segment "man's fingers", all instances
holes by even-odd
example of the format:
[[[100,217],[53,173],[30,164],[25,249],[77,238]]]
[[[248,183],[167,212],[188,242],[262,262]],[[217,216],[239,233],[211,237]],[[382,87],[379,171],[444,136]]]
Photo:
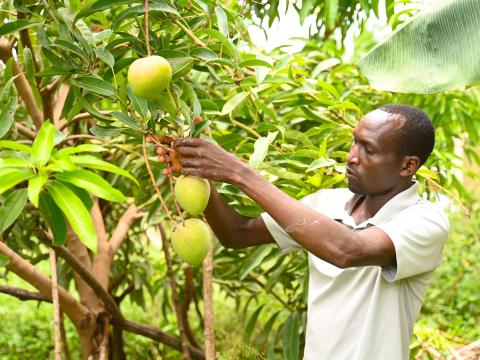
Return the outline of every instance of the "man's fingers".
[[[146,141],[150,143],[159,143],[169,145],[173,142],[175,138],[171,136],[165,135],[158,135],[150,134],[146,136]]]
[[[193,147],[187,147],[177,147],[176,150],[182,157],[198,157],[201,155],[201,151],[197,148]]]
[[[196,138],[179,138],[175,139],[172,145],[175,147],[187,146],[194,147],[200,146],[204,141],[204,140]]]

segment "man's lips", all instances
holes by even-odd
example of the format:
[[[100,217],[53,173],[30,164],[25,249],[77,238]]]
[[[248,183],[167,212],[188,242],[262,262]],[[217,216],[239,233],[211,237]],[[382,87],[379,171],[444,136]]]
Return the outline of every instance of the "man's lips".
[[[346,176],[349,178],[358,178],[358,176],[357,172],[352,169],[353,168],[347,167],[346,170]]]

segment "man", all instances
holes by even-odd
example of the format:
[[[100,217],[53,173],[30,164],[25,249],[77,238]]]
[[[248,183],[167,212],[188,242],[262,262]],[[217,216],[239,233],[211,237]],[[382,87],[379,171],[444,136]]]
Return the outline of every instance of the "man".
[[[390,360],[409,358],[409,340],[427,287],[439,262],[449,226],[447,216],[436,206],[418,196],[418,184],[411,178],[432,152],[434,144],[434,130],[430,120],[423,111],[405,105],[386,105],[364,116],[358,123],[353,132],[354,141],[347,158],[346,174],[349,189],[321,190],[298,201],[285,194],[240,160],[211,142],[198,139],[176,139],[169,154],[157,149],[161,162],[170,161],[173,156],[180,158],[181,174],[198,176],[235,185],[260,205],[266,212],[260,216],[252,219],[242,217],[228,205],[212,186],[212,194],[205,213],[206,219],[222,244],[227,247],[238,248],[276,242],[284,253],[300,248],[308,250],[310,274],[305,359]]]

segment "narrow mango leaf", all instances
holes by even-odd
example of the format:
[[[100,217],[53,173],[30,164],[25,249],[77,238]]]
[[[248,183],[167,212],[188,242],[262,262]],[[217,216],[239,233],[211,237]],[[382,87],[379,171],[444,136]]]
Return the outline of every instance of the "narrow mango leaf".
[[[0,168],[28,168],[33,167],[33,164],[28,161],[25,160],[20,158],[11,158],[1,159],[0,157]]]
[[[320,168],[324,167],[328,167],[336,165],[337,163],[335,160],[326,158],[321,158],[316,160],[311,163],[306,171],[307,172],[314,171]]]
[[[116,97],[117,93],[113,85],[108,82],[104,80],[89,76],[81,76],[71,80],[72,83],[82,89],[82,88],[97,94],[109,97]]]
[[[259,306],[251,316],[248,322],[244,332],[243,341],[246,343],[248,343],[252,334],[259,315],[265,304],[264,304],[260,306]]]
[[[17,150],[26,153],[30,154],[32,151],[32,150],[29,146],[22,144],[15,142],[17,141],[7,140],[0,140],[0,148],[10,149],[13,150]]]
[[[54,245],[60,246],[65,242],[67,234],[67,227],[64,215],[60,209],[56,204],[51,196],[48,192],[44,191],[40,193],[39,200],[39,207],[41,216],[45,222],[47,226],[52,232],[54,239]]]
[[[328,29],[333,29],[335,26],[339,5],[339,0],[327,0],[325,1],[326,11],[326,24]]]
[[[112,54],[107,50],[103,47],[97,47],[99,48],[95,48],[94,51],[97,57],[111,68],[113,68],[115,64],[115,60]]]
[[[99,0],[86,7],[79,12],[75,17],[74,22],[81,18],[86,17],[94,13],[104,10],[112,8],[115,6],[117,6],[125,4],[129,4],[137,2],[141,2],[142,1],[122,0]]]
[[[299,344],[300,340],[299,338],[300,332],[299,325],[298,314],[292,313],[289,317],[284,325],[283,334],[283,348],[284,360],[299,360]]]
[[[260,66],[265,67],[272,68],[272,65],[268,62],[264,60],[255,58],[251,58],[253,59],[247,59],[240,62],[239,66],[242,67],[247,67]]]
[[[18,184],[28,179],[34,175],[32,171],[29,169],[20,168],[22,169],[10,168],[4,168],[0,170],[0,194],[1,194]]]
[[[0,36],[2,36],[15,32],[35,26],[40,25],[40,23],[27,19],[22,19],[15,21],[9,22],[1,26],[0,27]]]
[[[269,133],[267,137],[264,137],[257,139],[254,145],[254,151],[250,157],[249,162],[250,166],[254,168],[258,168],[263,162],[267,154],[269,145],[273,142],[277,135],[278,131],[271,133]]]
[[[7,104],[3,106],[3,108],[1,112],[0,113],[0,138],[2,138],[7,134],[11,127],[14,121],[14,116],[17,104],[17,98],[15,97],[11,97],[13,98],[10,98]]]
[[[131,85],[127,85],[127,94],[136,112],[143,118],[147,117],[148,113],[148,105],[147,100],[140,98],[137,97],[134,93],[130,86]]]
[[[82,202],[68,186],[58,181],[47,184],[47,188],[55,203],[62,211],[70,223],[75,232],[84,245],[95,253],[97,252],[97,237],[93,222],[87,209]]]
[[[5,200],[3,205],[0,209],[0,234],[4,232],[7,228],[11,226],[21,213],[25,206],[27,201],[27,189],[20,189],[14,191],[9,194]]]
[[[134,6],[127,9],[117,15],[114,19],[112,23],[112,30],[116,30],[126,19],[145,14],[145,5],[137,5],[139,6]],[[149,4],[149,12],[153,13],[156,12],[162,13],[166,12],[180,16],[177,10],[166,3],[160,0],[154,0],[156,1]]]
[[[104,147],[100,145],[94,144],[81,144],[74,147],[63,148],[54,154],[55,157],[60,156],[68,155],[85,152],[103,152],[108,150]]]
[[[50,121],[45,121],[42,125],[36,137],[32,146],[32,163],[38,167],[44,166],[49,161],[50,157],[52,151],[54,146],[55,128]]]
[[[100,176],[90,171],[82,170],[76,170],[74,171],[68,171],[55,174],[56,178],[61,181],[73,184],[74,185],[85,190],[94,195],[101,198],[112,201],[119,202],[127,200],[127,198],[118,190],[114,188]]]
[[[224,50],[232,57],[235,59],[240,59],[240,57],[239,53],[237,49],[230,40],[226,37],[219,31],[212,29],[203,29],[195,32],[198,35],[203,35],[205,34],[216,39],[224,46]]]
[[[281,311],[277,311],[271,316],[265,324],[265,325],[262,331],[256,340],[256,344],[260,345],[264,345],[263,344],[270,339],[270,333],[275,322],[277,318]]]
[[[129,172],[110,163],[100,159],[94,156],[88,155],[78,155],[76,156],[71,156],[70,158],[74,164],[84,167],[105,171],[117,174],[128,178],[134,182],[139,185],[137,179],[132,176]]]
[[[223,116],[224,115],[230,114],[248,97],[250,93],[248,92],[240,92],[227,101],[224,105],[221,112]]]
[[[380,44],[358,62],[359,68],[375,89],[407,93],[416,93],[429,94],[468,86],[480,82],[480,16],[480,7],[477,0],[440,0],[414,17],[404,26],[398,30],[389,38]]]
[[[112,116],[132,129],[136,131],[141,133],[143,130],[141,126],[138,121],[121,112],[115,111],[116,112],[112,112]]]
[[[41,191],[46,183],[48,179],[48,175],[46,174],[41,173],[29,179],[28,186],[28,197],[30,201],[34,206],[38,208],[39,204],[39,195]]]
[[[222,7],[217,5],[215,8],[215,12],[217,19],[217,23],[218,29],[224,36],[228,38],[229,37],[228,22],[227,16],[223,8]]]
[[[13,95],[12,93],[12,89],[16,89],[13,87],[13,83],[15,80],[19,75],[18,75],[10,77],[6,82],[3,88],[0,100],[1,103],[5,103],[9,101],[9,98]],[[16,96],[15,94],[14,98]]]
[[[260,246],[253,252],[242,266],[240,270],[240,280],[243,280],[248,274],[252,270],[262,263],[262,262],[271,252],[274,248],[270,246]]]

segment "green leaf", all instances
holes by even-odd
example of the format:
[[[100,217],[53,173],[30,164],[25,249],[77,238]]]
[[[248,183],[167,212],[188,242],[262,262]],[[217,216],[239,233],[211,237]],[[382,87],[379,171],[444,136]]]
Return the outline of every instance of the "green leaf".
[[[109,137],[118,135],[122,132],[122,128],[115,127],[111,126],[107,126],[95,125],[88,131],[95,136],[102,137]]]
[[[95,253],[97,252],[97,237],[93,222],[87,209],[83,203],[71,189],[63,183],[58,181],[47,184],[47,188],[55,203],[63,212],[77,235],[84,245]]]
[[[0,138],[4,137],[8,132],[13,124],[15,112],[17,104],[17,98],[15,97],[11,97],[13,98],[10,98],[7,104],[3,106],[3,108],[1,112],[0,113]]]
[[[78,166],[91,168],[109,172],[117,174],[128,178],[134,182],[139,185],[138,181],[131,174],[125,170],[118,167],[110,163],[100,159],[94,156],[88,155],[80,155],[76,156],[71,156],[70,159]]]
[[[321,158],[316,160],[311,163],[306,171],[307,172],[314,171],[320,168],[324,167],[328,167],[336,165],[337,163],[335,160],[326,158]]]
[[[88,57],[86,53],[79,47],[72,43],[64,40],[60,39],[56,40],[54,44],[52,44],[53,47],[57,47],[70,53],[74,54],[78,56],[85,61],[87,61]]]
[[[39,207],[41,216],[45,222],[47,226],[52,232],[54,239],[54,245],[60,246],[65,242],[67,235],[67,227],[64,215],[59,207],[57,206],[52,197],[48,192],[44,191],[40,193],[39,200]]]
[[[116,111],[111,113],[113,117],[129,127],[130,128],[138,132],[142,133],[143,131],[142,127],[141,126],[138,121],[121,112]]]
[[[254,269],[261,264],[266,257],[271,253],[274,248],[268,245],[266,246],[260,246],[253,252],[242,266],[240,270],[240,280],[242,280],[247,276],[250,271]]]
[[[269,145],[273,142],[277,135],[278,131],[271,133],[269,133],[267,137],[262,137],[256,140],[254,147],[254,151],[250,157],[249,161],[249,165],[254,168],[258,168],[263,162],[267,154]]]
[[[15,32],[35,26],[40,25],[40,23],[27,19],[20,19],[22,20],[12,21],[14,22],[9,22],[1,26],[0,27],[0,36],[2,36]]]
[[[298,314],[292,313],[287,320],[284,325],[283,332],[283,352],[285,360],[299,360],[299,348],[300,338],[299,340],[300,332],[299,325]]]
[[[19,217],[25,206],[27,201],[27,189],[20,189],[12,192],[8,195],[0,209],[0,234],[13,224],[15,220]]]
[[[229,37],[228,22],[227,16],[223,8],[222,7],[217,5],[215,8],[215,12],[217,19],[217,23],[218,29],[224,36],[228,38]]]
[[[69,183],[83,189],[96,196],[110,201],[121,202],[128,199],[118,190],[114,188],[100,176],[90,171],[84,170],[75,170],[73,171],[67,171],[55,174],[56,178],[61,181]]]
[[[59,156],[75,154],[85,152],[104,152],[108,150],[104,147],[100,145],[94,144],[82,144],[72,147],[64,148],[55,153],[54,156]]]
[[[462,88],[480,82],[480,46],[480,8],[477,0],[442,0],[421,12],[403,27],[398,30],[388,39],[380,44],[358,62],[358,67],[376,90],[385,90],[398,92],[430,94],[457,88]]]
[[[109,97],[117,97],[117,92],[113,86],[108,82],[104,80],[89,76],[82,76],[71,80],[72,83],[82,89],[82,88],[97,94]]]
[[[272,68],[272,65],[268,62],[264,60],[255,58],[251,58],[253,59],[247,59],[240,62],[239,66],[242,67],[247,67],[260,66],[265,67]]]
[[[0,157],[0,168],[29,168],[34,167],[32,163],[26,160],[19,158],[9,158],[1,159]]]
[[[13,150],[17,150],[26,153],[30,154],[32,151],[32,150],[29,146],[19,143],[15,142],[17,141],[5,140],[0,140],[0,148],[10,149]]]
[[[115,64],[115,60],[112,54],[107,50],[103,47],[99,47],[94,49],[96,56],[111,68],[113,68]]]
[[[140,98],[137,97],[134,93],[130,86],[131,85],[127,85],[127,94],[136,112],[143,118],[147,117],[148,113],[148,105],[147,100]]]
[[[28,197],[30,201],[34,206],[38,208],[39,204],[39,195],[41,191],[46,183],[48,179],[48,174],[43,174],[41,173],[29,179],[28,186]]]
[[[334,28],[336,23],[336,20],[338,12],[339,4],[339,0],[326,0],[325,2],[326,10],[325,8],[326,14],[326,23],[327,27],[329,30]]]
[[[197,35],[203,35],[205,34],[216,39],[223,45],[224,49],[229,55],[235,59],[239,59],[240,57],[238,50],[236,48],[231,41],[220,32],[216,30],[212,29],[203,29],[196,32]]]
[[[21,168],[23,169],[9,168],[2,168],[0,171],[0,194],[1,194],[20,183],[30,178],[33,174],[32,170]]]
[[[223,107],[221,112],[223,116],[224,115],[230,114],[248,97],[250,93],[248,92],[240,92],[227,101]]]
[[[50,158],[50,156],[54,146],[55,128],[50,121],[45,121],[42,125],[36,137],[32,146],[32,163],[38,167],[46,165]]]
[[[243,342],[248,343],[252,334],[259,315],[265,304],[264,304],[260,306],[259,306],[251,316],[249,319],[243,335]]]
[[[112,30],[117,30],[121,23],[127,19],[133,17],[145,14],[145,5],[137,5],[139,6],[134,6],[127,9],[118,14],[114,19],[112,23]],[[149,4],[149,12],[152,13],[157,12],[162,13],[166,12],[180,16],[177,10],[166,3],[159,0],[154,1]]]
[[[3,267],[8,265],[10,261],[10,260],[11,259],[6,256],[2,254],[0,254],[0,267]]]

